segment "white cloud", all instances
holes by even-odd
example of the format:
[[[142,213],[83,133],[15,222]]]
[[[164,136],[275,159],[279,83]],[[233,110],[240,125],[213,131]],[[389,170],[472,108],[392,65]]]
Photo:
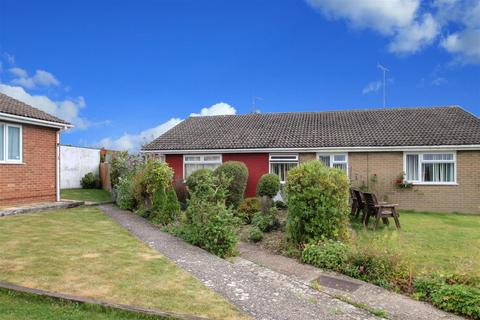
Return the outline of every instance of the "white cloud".
[[[306,0],[311,6],[325,14],[328,18],[345,19],[354,27],[367,28],[371,28],[383,34],[390,34],[398,28],[409,26],[414,19],[417,10],[419,6],[419,0],[387,0],[383,1],[373,0],[345,0],[341,1],[337,0]]]
[[[380,90],[382,86],[382,82],[379,80],[377,81],[373,81],[367,84],[362,90],[362,94],[367,94],[372,92],[376,92]]]
[[[441,46],[451,53],[455,55],[455,62],[462,64],[480,64],[480,28],[476,30],[466,30],[462,32],[458,32],[450,35],[441,42]]]
[[[438,44],[454,56],[454,62],[461,64],[480,64],[480,0],[435,0],[422,2],[418,0],[387,0],[383,1],[375,0],[304,0],[311,6],[329,18],[346,20],[353,28],[369,28],[390,39],[388,47],[390,52],[404,55],[417,53],[430,45]],[[440,34],[449,34],[444,40],[440,38]]]
[[[67,99],[60,101],[52,101],[49,97],[42,95],[32,95],[25,91],[24,88],[17,86],[12,86],[0,83],[0,92],[12,97],[34,107],[63,119],[72,123],[76,128],[81,129],[87,128],[91,123],[86,119],[79,116],[80,110],[86,106],[84,98],[80,96],[75,99]]]
[[[11,65],[15,64],[15,56],[12,54],[6,53],[8,52],[3,52],[1,56],[7,63]]]
[[[214,104],[210,107],[206,107],[201,109],[200,113],[191,113],[190,116],[205,116],[224,115],[231,115],[236,114],[236,109],[234,108],[230,105],[226,103],[222,102]]]
[[[389,51],[397,53],[414,53],[419,51],[433,42],[439,33],[439,26],[432,16],[431,14],[425,14],[422,21],[418,22],[414,22],[410,25],[399,30],[389,45]]]
[[[173,118],[155,127],[144,130],[136,134],[125,133],[120,137],[116,139],[113,139],[109,137],[105,138],[94,144],[96,146],[116,150],[127,150],[131,152],[136,152],[140,150],[141,146],[152,141],[159,136],[172,128],[181,122],[184,119],[177,118]],[[202,108],[200,113],[191,113],[190,116],[203,116],[226,115],[231,115],[236,114],[236,109],[227,103],[221,102],[208,107]]]
[[[16,67],[9,69],[10,73],[16,77],[10,81],[11,83],[25,87],[30,89],[39,86],[49,87],[50,86],[57,86],[61,83],[54,77],[54,75],[46,71],[42,70],[36,70],[35,74],[31,77],[29,77],[27,71],[21,68]]]
[[[434,77],[436,78],[432,79],[431,84],[434,86],[440,86],[447,83],[448,82],[446,78],[442,77]]]

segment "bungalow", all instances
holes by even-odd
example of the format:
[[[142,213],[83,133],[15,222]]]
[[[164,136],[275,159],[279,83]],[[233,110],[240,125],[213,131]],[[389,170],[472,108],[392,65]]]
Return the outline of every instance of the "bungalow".
[[[25,203],[58,201],[60,197],[59,182],[58,147],[60,130],[72,127],[69,123],[28,105],[22,102],[0,93],[0,206]]]
[[[441,107],[397,108],[322,112],[276,113],[195,117],[189,118],[143,147],[142,152],[158,154],[173,168],[176,179],[185,179],[193,172],[201,168],[215,168],[224,162],[234,160],[244,162],[249,170],[249,175],[246,196],[253,196],[260,176],[271,171],[278,174],[283,184],[290,169],[306,161],[317,159],[329,166],[344,170],[353,186],[370,188],[385,200],[397,203],[404,209],[449,212],[480,213],[480,119],[474,115],[457,106]]]

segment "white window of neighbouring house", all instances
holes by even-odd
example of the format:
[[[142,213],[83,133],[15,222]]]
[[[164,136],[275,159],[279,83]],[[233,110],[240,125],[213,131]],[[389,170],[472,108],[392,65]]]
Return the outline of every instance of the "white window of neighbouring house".
[[[211,155],[184,155],[184,179],[188,178],[191,174],[200,169],[206,168],[213,170],[220,166],[222,163],[222,156],[213,154]]]
[[[405,177],[408,182],[416,183],[435,184],[451,184],[456,182],[456,152],[432,152],[430,153],[405,153],[404,158],[404,165]]]
[[[20,163],[22,160],[22,126],[0,123],[0,162],[5,163]]]
[[[336,153],[332,154],[324,153],[319,153],[317,154],[318,160],[319,160],[329,167],[336,168],[343,170],[347,175],[348,173],[348,154],[344,153]]]
[[[278,175],[281,183],[285,183],[287,176],[289,170],[297,166],[298,166],[299,162],[298,158],[298,154],[270,154],[269,158],[270,168],[270,173],[274,173]]]

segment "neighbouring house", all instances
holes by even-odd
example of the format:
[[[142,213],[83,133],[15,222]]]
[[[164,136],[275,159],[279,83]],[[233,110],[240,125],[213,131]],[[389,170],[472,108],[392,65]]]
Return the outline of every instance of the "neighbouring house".
[[[0,93],[0,206],[13,205],[25,203],[58,201],[60,196],[59,183],[58,143],[60,130],[72,127],[69,123],[6,95]]]
[[[175,178],[184,180],[193,172],[201,168],[215,168],[225,161],[243,161],[249,169],[249,175],[246,196],[254,196],[258,180],[264,173],[275,172],[284,183],[289,170],[303,162],[315,159],[322,161],[328,166],[343,169],[354,186],[368,188],[376,192],[381,198],[398,204],[403,209],[449,212],[480,213],[480,119],[472,114],[457,106],[441,107],[398,108],[319,112],[275,113],[195,117],[190,117],[142,148],[142,152],[158,154],[174,169]]]

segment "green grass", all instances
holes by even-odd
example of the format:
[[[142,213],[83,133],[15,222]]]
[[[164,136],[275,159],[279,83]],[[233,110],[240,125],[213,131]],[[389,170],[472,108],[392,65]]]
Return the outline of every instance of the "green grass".
[[[55,299],[0,289],[0,319],[19,319],[42,320],[48,320],[52,319],[61,320],[88,320],[92,319],[107,320],[121,319],[140,320],[145,320],[168,319],[163,317],[157,317],[145,315],[102,307],[95,305],[74,303]]]
[[[70,294],[123,304],[157,308],[161,310],[179,313],[185,313],[220,319],[236,319],[245,317],[232,306],[189,274],[133,236],[98,209],[92,206],[72,209],[45,212],[0,218],[0,280],[29,287]]]
[[[112,201],[110,193],[102,189],[89,189],[76,188],[72,189],[61,189],[61,199],[76,200],[85,201],[100,202],[108,202]]]
[[[427,273],[435,271],[442,272],[460,272],[480,276],[480,216],[468,215],[415,212],[401,212],[400,219],[402,229],[397,232],[392,220],[389,227],[382,227],[375,231],[371,229],[365,231],[360,224],[353,224],[358,234],[357,240],[359,244],[367,245],[371,243],[379,245],[396,247],[401,252],[410,258],[414,264],[416,273]],[[371,219],[370,226],[374,226]]]

